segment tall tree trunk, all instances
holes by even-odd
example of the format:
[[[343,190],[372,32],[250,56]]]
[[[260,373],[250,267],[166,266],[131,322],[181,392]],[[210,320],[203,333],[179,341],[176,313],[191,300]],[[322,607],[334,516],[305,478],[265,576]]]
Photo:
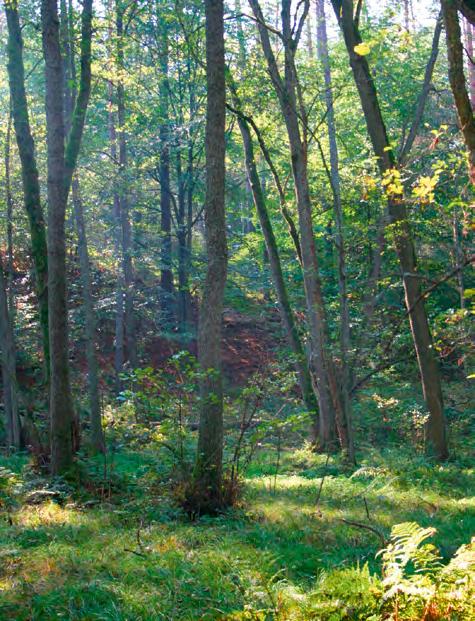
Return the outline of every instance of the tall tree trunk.
[[[462,41],[462,36],[458,13],[458,3],[454,0],[441,0],[442,10],[446,34],[448,63],[449,63],[449,79],[456,106],[459,122],[468,153],[469,173],[471,183],[475,185],[475,122],[472,107],[467,89],[464,71],[464,51]]]
[[[90,415],[90,424],[91,428],[90,435],[93,449],[103,453],[105,449],[105,441],[102,426],[101,408],[99,390],[99,371],[96,350],[97,327],[92,290],[92,282],[84,212],[78,177],[75,174],[72,184],[72,197],[75,220],[78,238],[78,250],[80,266],[81,282],[84,311],[86,356],[88,375],[88,396]]]
[[[311,440],[314,445],[318,444],[319,428],[318,405],[314,387],[305,351],[295,321],[282,269],[277,243],[267,208],[265,196],[265,179],[261,181],[257,168],[254,151],[254,146],[249,121],[242,112],[242,107],[232,75],[228,74],[230,88],[244,148],[247,182],[250,189],[263,234],[265,243],[264,263],[269,263],[277,295],[280,313],[289,346],[295,359],[295,368],[304,404],[312,417]],[[239,71],[244,72],[247,62],[247,55],[241,17],[237,16],[238,38],[240,52],[238,65]],[[285,210],[283,191],[278,178],[276,178],[282,208]],[[269,164],[270,156],[259,133],[260,145]],[[240,5],[236,4],[236,9],[240,14]],[[272,167],[275,179],[277,174]]]
[[[90,438],[93,449],[104,453],[105,445],[102,427],[99,388],[99,375],[97,357],[95,348],[96,336],[96,321],[92,291],[92,284],[89,255],[83,205],[80,193],[79,179],[77,173],[72,178],[72,202],[78,240],[78,249],[80,269],[80,276],[84,310],[86,359],[87,365],[87,380],[90,421]],[[65,104],[65,127],[70,132],[74,108],[74,104],[77,95],[76,82],[77,73],[73,43],[74,39],[72,0],[66,4],[66,0],[61,0],[61,41],[63,53]]]
[[[129,211],[128,181],[127,177],[128,171],[127,137],[125,127],[125,99],[124,76],[125,69],[124,58],[124,10],[122,4],[122,0],[118,0],[116,7],[117,62],[119,77],[117,87],[117,133],[119,152],[119,168],[120,176],[119,199],[122,240],[122,252],[124,292],[124,321],[126,348],[128,360],[132,370],[138,367],[136,323],[134,304],[134,271],[132,255],[132,229]]]
[[[64,147],[65,133],[63,111],[63,69],[59,38],[59,24],[56,0],[42,0],[42,20],[43,50],[45,62],[48,172],[48,253],[49,275],[49,322],[51,361],[50,416],[51,426],[51,465],[53,473],[57,474],[68,469],[73,460],[73,429],[74,411],[69,376],[69,366],[65,247],[65,211],[66,207],[65,176],[65,154]]]
[[[198,349],[199,363],[204,375],[201,384],[201,401],[198,446],[194,477],[196,493],[195,506],[200,513],[214,513],[222,507],[223,395],[221,368],[221,335],[223,300],[227,269],[227,248],[225,214],[225,72],[223,0],[205,0],[206,30],[206,70],[207,92],[206,133],[206,179],[205,230],[207,253],[207,270],[200,312],[198,336]]]
[[[453,249],[454,262],[454,266],[457,270],[457,281],[460,298],[460,308],[465,310],[465,295],[463,271],[464,258],[464,254],[461,241],[457,204],[455,203],[453,207],[452,218]]]
[[[305,125],[305,111],[301,109],[295,62],[295,53],[309,6],[308,2],[304,3],[304,11],[295,33],[291,25],[290,0],[282,0],[282,18],[285,61],[285,74],[281,76],[271,45],[264,18],[258,0],[249,0],[257,22],[262,46],[272,81],[278,98],[285,123],[290,146],[290,152],[301,236],[301,247],[307,310],[307,319],[311,336],[312,353],[311,357],[315,372],[319,403],[319,408],[324,434],[319,440],[323,445],[332,446],[334,421],[336,421],[341,446],[346,451],[350,451],[349,432],[344,412],[334,366],[329,347],[329,338],[316,247],[313,232],[312,209],[309,189],[307,163],[307,149],[305,137],[301,135],[299,123],[301,119]]]
[[[346,254],[345,247],[343,213],[341,194],[341,187],[334,107],[330,63],[329,57],[325,10],[325,0],[317,0],[316,4],[317,14],[317,31],[318,55],[323,67],[325,88],[326,116],[330,153],[330,175],[333,198],[333,209],[336,233],[335,237],[338,260],[338,281],[340,304],[340,339],[341,361],[341,387],[342,401],[348,428],[351,429],[350,379],[351,375],[349,366],[350,332],[349,304],[347,286]],[[349,442],[353,443],[353,436],[349,433]],[[349,451],[353,454],[354,448]]]
[[[28,217],[31,241],[31,249],[35,273],[36,292],[38,303],[44,361],[44,369],[45,381],[49,383],[50,365],[50,354],[48,320],[48,259],[45,222],[40,197],[40,189],[33,136],[31,131],[25,87],[25,75],[23,57],[23,40],[18,11],[15,3],[4,3],[8,29],[8,42],[7,46],[8,60],[8,71],[12,110],[16,139],[21,163],[22,181],[24,197],[24,204]]]
[[[254,202],[265,241],[265,245],[279,304],[280,313],[289,345],[295,360],[295,367],[304,403],[313,419],[312,442],[317,442],[319,434],[318,427],[318,407],[307,362],[306,355],[297,328],[291,306],[282,270],[277,244],[272,225],[268,212],[264,195],[255,160],[253,143],[248,123],[245,117],[238,113],[238,122],[244,146],[246,167]],[[240,108],[237,96],[234,96],[234,104],[236,108]]]
[[[8,307],[11,319],[13,322],[15,313],[13,282],[14,276],[13,236],[13,198],[11,186],[11,141],[12,119],[11,108],[8,117],[7,132],[5,142],[5,156],[4,160],[5,168],[5,198],[7,210],[7,264],[6,268],[7,274],[7,285]]]
[[[188,320],[188,299],[189,294],[188,273],[187,238],[186,205],[186,189],[185,178],[183,173],[181,152],[180,145],[177,145],[176,162],[176,170],[178,190],[178,210],[177,229],[178,251],[178,311],[177,315],[179,332],[183,334],[187,332],[188,328],[187,324]]]
[[[102,429],[101,410],[99,392],[99,370],[95,346],[96,340],[96,318],[92,293],[91,270],[90,265],[83,205],[79,187],[79,181],[77,173],[73,177],[71,185],[74,218],[78,240],[79,267],[84,307],[84,329],[86,345],[87,385],[89,406],[90,434],[91,444],[95,451],[105,451],[104,436]],[[61,42],[63,53],[64,81],[65,123],[66,130],[70,131],[74,109],[74,103],[77,97],[76,80],[77,73],[73,42],[74,41],[72,1],[61,0]]]
[[[193,204],[195,180],[195,172],[194,159],[195,155],[194,144],[195,136],[190,125],[187,137],[187,154],[186,177],[186,252],[185,256],[186,288],[183,295],[184,299],[185,321],[188,326],[191,326],[192,320],[192,314],[190,284],[190,276],[192,264],[193,238]],[[187,62],[188,88],[190,118],[195,119],[197,113],[197,109],[194,74],[192,70],[192,59],[188,55]]]
[[[161,265],[160,290],[161,309],[165,323],[170,328],[173,321],[173,283],[172,260],[172,225],[171,202],[170,171],[170,138],[169,115],[169,91],[170,87],[168,76],[168,27],[166,21],[161,17],[158,25],[160,78],[159,98],[160,116],[160,126],[159,130],[160,144],[160,157],[159,172],[160,194],[161,232]]]
[[[65,212],[72,179],[78,158],[90,93],[91,73],[92,0],[83,0],[81,46],[81,78],[67,143],[65,148],[64,102],[62,97],[64,89],[63,60],[61,51],[57,0],[42,0],[41,11],[43,50],[45,65],[46,95],[45,99],[47,128],[48,204],[49,324],[51,361],[50,410],[51,436],[51,469],[54,474],[66,472],[71,465],[78,440],[69,375],[69,358],[65,229]]]
[[[5,423],[8,448],[12,447],[16,449],[21,449],[21,431],[17,397],[16,362],[13,328],[9,311],[6,284],[2,259],[0,254],[0,344],[1,354],[4,401]]]
[[[434,349],[423,298],[421,294],[420,279],[413,276],[417,271],[415,248],[412,239],[405,202],[391,196],[388,200],[388,209],[391,221],[395,226],[395,244],[402,272],[406,303],[414,345],[418,361],[423,391],[430,417],[426,426],[426,443],[428,452],[434,454],[440,459],[445,459],[448,453],[440,373]],[[343,33],[350,60],[350,64],[359,94],[368,130],[382,175],[395,169],[396,163],[388,138],[379,103],[376,89],[366,57],[355,52],[355,48],[362,40],[353,17],[353,0],[332,0],[336,16]]]
[[[114,249],[116,260],[116,270],[117,276],[115,298],[115,327],[114,350],[114,365],[116,390],[118,394],[122,389],[121,375],[124,369],[125,355],[124,299],[124,284],[122,256],[122,226],[119,194],[116,180],[113,189],[113,204],[112,213],[114,224]],[[114,164],[118,166],[117,138],[115,117],[114,84],[109,80],[108,85],[108,126],[110,153],[111,159]],[[108,30],[109,42],[113,37],[113,23],[111,17]],[[108,0],[108,14],[112,16],[112,0]],[[112,58],[113,52],[109,50],[110,57]]]

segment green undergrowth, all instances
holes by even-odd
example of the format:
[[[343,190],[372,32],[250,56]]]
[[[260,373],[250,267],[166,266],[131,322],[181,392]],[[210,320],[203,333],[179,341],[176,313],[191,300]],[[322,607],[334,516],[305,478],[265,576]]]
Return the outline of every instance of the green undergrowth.
[[[469,460],[438,465],[413,455],[403,455],[396,451],[372,452],[357,467],[350,469],[336,459],[312,454],[306,450],[284,450],[277,463],[275,453],[260,451],[248,469],[241,506],[220,517],[190,522],[170,499],[166,451],[153,452],[117,452],[105,483],[100,474],[106,471],[101,459],[82,463],[81,494],[73,483],[41,479],[31,472],[26,457],[0,460],[0,619],[21,621],[50,619],[113,620],[275,619],[280,620],[328,619],[473,619],[469,594],[473,584],[473,550],[468,550],[450,580],[441,573],[463,544],[468,544],[475,530],[474,472]],[[421,540],[410,554],[407,567],[376,553],[389,542],[392,526],[403,523],[418,523],[438,551],[434,566],[418,572],[413,551],[426,548]],[[388,575],[396,575],[397,589],[391,596]],[[410,524],[408,536],[419,536]],[[387,563],[383,582],[382,564]]]

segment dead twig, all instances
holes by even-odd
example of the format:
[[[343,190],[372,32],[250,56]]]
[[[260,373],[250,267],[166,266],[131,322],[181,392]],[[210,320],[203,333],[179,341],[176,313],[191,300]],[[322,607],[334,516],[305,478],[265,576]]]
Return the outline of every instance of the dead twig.
[[[383,533],[373,526],[367,524],[345,519],[346,518],[340,518],[339,521],[351,526],[358,528],[367,530],[377,535],[381,542],[383,547],[386,547],[387,543],[387,540]]]

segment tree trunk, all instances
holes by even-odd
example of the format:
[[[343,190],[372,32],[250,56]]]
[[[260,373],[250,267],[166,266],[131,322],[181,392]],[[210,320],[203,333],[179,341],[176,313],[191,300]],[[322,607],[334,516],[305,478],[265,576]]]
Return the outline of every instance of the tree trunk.
[[[72,184],[72,199],[78,239],[78,245],[85,326],[86,355],[88,374],[88,394],[91,430],[90,434],[92,447],[99,452],[105,452],[105,442],[103,433],[99,389],[99,371],[95,344],[97,335],[96,317],[92,292],[92,281],[82,198],[80,192],[79,180],[75,174]]]
[[[468,95],[464,70],[464,51],[462,41],[462,36],[456,0],[441,0],[442,10],[446,34],[448,63],[449,67],[449,79],[455,102],[460,126],[465,142],[468,153],[470,182],[475,185],[475,123],[472,106]]]
[[[463,272],[464,254],[461,241],[461,237],[459,227],[459,222],[457,204],[454,203],[452,215],[453,252],[454,260],[454,266],[457,270],[457,281],[460,299],[460,306],[461,310],[465,310],[465,293]]]
[[[474,47],[473,40],[474,34],[474,30],[472,25],[467,21],[465,22],[466,34],[466,45],[468,60],[467,59],[469,82],[469,92],[471,105],[473,110],[475,107],[475,70]]]
[[[246,168],[254,202],[265,241],[265,245],[279,304],[280,313],[289,345],[295,360],[295,367],[304,403],[313,419],[312,442],[317,442],[319,434],[318,429],[318,407],[307,362],[306,355],[300,338],[291,307],[282,269],[276,240],[267,209],[264,195],[255,160],[252,139],[248,123],[243,115],[238,114],[238,122],[244,146]],[[240,107],[236,95],[234,101],[236,109]]]
[[[117,65],[119,75],[117,90],[117,133],[119,153],[119,170],[120,174],[119,203],[120,211],[124,292],[124,323],[126,348],[128,361],[132,370],[138,367],[135,309],[134,308],[134,271],[132,255],[132,230],[129,211],[128,180],[128,167],[127,138],[125,128],[125,92],[123,76],[125,72],[124,53],[124,10],[120,1],[116,4]]]
[[[98,363],[95,348],[96,336],[96,320],[93,300],[90,264],[83,205],[81,196],[78,175],[74,174],[72,181],[72,196],[73,210],[78,240],[78,249],[80,268],[80,275],[84,309],[86,358],[88,374],[87,379],[90,420],[90,433],[91,445],[95,451],[104,452],[105,448],[104,437],[102,427],[99,388]],[[71,0],[66,5],[66,0],[61,0],[61,41],[63,53],[65,104],[65,126],[70,132],[77,91],[75,84],[77,74],[73,44],[74,36],[73,27],[72,4]]]
[[[22,181],[24,197],[24,204],[28,217],[31,241],[31,249],[35,273],[36,296],[37,294],[44,361],[44,370],[45,382],[49,383],[50,367],[50,359],[48,319],[48,257],[45,222],[40,197],[40,189],[34,142],[30,127],[28,107],[25,88],[25,75],[23,59],[23,40],[18,11],[14,3],[4,3],[8,29],[8,71],[12,110],[16,139],[21,163]]]
[[[66,173],[64,143],[65,135],[63,111],[63,69],[59,38],[59,24],[56,0],[42,0],[42,20],[43,50],[45,62],[47,137],[48,171],[48,253],[49,275],[49,321],[51,364],[50,413],[51,431],[51,465],[53,474],[57,474],[66,470],[71,466],[73,457],[73,426],[74,414],[69,375],[69,364],[65,248],[65,224],[66,194],[64,185]]]
[[[222,479],[223,427],[223,394],[221,368],[221,335],[223,300],[227,269],[227,251],[225,213],[225,71],[223,0],[205,0],[206,30],[206,70],[207,92],[206,133],[205,147],[206,151],[206,177],[205,230],[207,254],[207,270],[199,319],[198,342],[199,363],[204,375],[201,384],[201,397],[198,447],[194,476],[196,494],[195,509],[202,513],[216,513],[223,505]]]
[[[323,68],[325,87],[326,116],[330,153],[330,176],[333,199],[333,209],[336,233],[335,238],[338,260],[338,283],[340,303],[340,339],[341,361],[341,390],[343,407],[348,429],[351,429],[350,379],[351,375],[349,365],[350,337],[350,327],[349,306],[347,286],[346,257],[344,234],[343,209],[341,195],[341,185],[339,167],[339,158],[336,137],[336,129],[330,63],[329,57],[325,10],[324,0],[317,0],[316,4],[317,12],[317,27],[318,55]],[[353,443],[353,436],[349,433],[349,444]],[[349,453],[353,454],[354,450],[352,446]]]
[[[15,312],[13,284],[14,276],[13,237],[13,198],[11,186],[11,178],[10,174],[11,164],[11,141],[12,115],[10,110],[8,118],[7,131],[5,142],[5,157],[4,161],[5,167],[5,198],[7,210],[7,264],[6,268],[7,274],[7,284],[8,308],[12,323],[14,320]]]
[[[335,421],[343,450],[350,451],[349,435],[334,366],[329,349],[329,340],[316,247],[313,233],[312,210],[309,190],[307,164],[307,150],[305,138],[300,134],[299,119],[305,124],[305,111],[301,109],[295,62],[295,54],[301,29],[297,29],[295,36],[291,27],[290,0],[282,0],[282,18],[285,59],[285,75],[282,79],[271,45],[268,32],[258,0],[250,0],[250,4],[256,18],[264,54],[275,90],[278,97],[288,136],[300,227],[302,260],[307,308],[307,319],[311,336],[311,359],[315,373],[323,435],[319,438],[322,445],[330,447],[333,443],[333,431]],[[310,4],[305,1],[304,19]]]
[[[178,209],[177,230],[178,252],[178,327],[180,334],[185,334],[188,330],[188,298],[189,294],[188,271],[187,234],[186,209],[186,189],[182,166],[182,159],[180,145],[177,145],[176,162],[176,168],[178,191]]]
[[[0,346],[2,357],[2,372],[4,400],[5,424],[7,439],[7,448],[21,449],[21,429],[17,398],[16,361],[13,327],[11,322],[11,318],[8,307],[8,299],[6,287],[6,279],[4,274],[3,263],[0,254]]]
[[[391,221],[395,225],[395,244],[401,268],[411,331],[418,361],[423,391],[430,417],[426,426],[427,451],[444,460],[448,453],[440,374],[434,350],[419,279],[413,276],[417,271],[416,256],[404,201],[396,198],[388,198],[388,209]],[[353,0],[332,0],[336,16],[343,33],[350,60],[350,64],[359,94],[368,130],[378,162],[382,174],[395,168],[396,164],[394,155],[389,142],[385,125],[379,105],[378,96],[366,57],[355,52],[355,48],[362,40],[353,18]]]
[[[115,297],[115,328],[114,351],[114,364],[116,391],[118,394],[122,389],[122,384],[121,375],[124,369],[125,355],[124,346],[125,342],[124,313],[124,285],[122,255],[122,226],[120,210],[120,202],[118,190],[116,184],[114,184],[113,193],[113,213],[112,213],[114,224],[114,250],[116,258],[116,263],[117,279]],[[114,164],[118,164],[116,127],[114,115],[114,89],[113,85],[110,81],[108,84],[109,112],[108,117],[108,125],[111,159]],[[109,27],[109,38],[112,38],[112,24]],[[110,13],[111,8],[110,3],[108,9]]]
[[[169,116],[169,96],[168,63],[168,28],[166,22],[161,18],[158,25],[160,78],[159,98],[160,118],[159,136],[160,140],[160,157],[159,172],[160,194],[161,232],[161,264],[160,293],[161,309],[164,321],[168,330],[172,326],[174,314],[172,258],[172,225],[171,202],[170,171],[170,139]]]
[[[72,464],[74,452],[78,444],[78,437],[69,376],[69,356],[66,272],[65,215],[68,196],[79,153],[90,93],[91,73],[92,0],[83,0],[81,50],[81,79],[67,143],[65,148],[64,104],[62,95],[64,90],[63,60],[61,52],[57,0],[42,0],[41,7],[42,36],[45,67],[46,95],[45,99],[47,128],[48,204],[49,324],[51,360],[50,409],[51,439],[51,469],[53,474],[66,473]]]

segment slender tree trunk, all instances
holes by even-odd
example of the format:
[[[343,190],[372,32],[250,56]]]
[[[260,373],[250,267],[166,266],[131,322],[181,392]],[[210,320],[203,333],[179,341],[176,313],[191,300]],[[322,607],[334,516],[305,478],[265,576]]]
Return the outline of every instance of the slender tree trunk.
[[[199,363],[204,375],[201,384],[201,398],[198,448],[194,477],[196,492],[195,506],[199,512],[213,513],[223,507],[222,481],[223,425],[223,394],[221,368],[221,332],[223,300],[227,269],[227,252],[225,210],[225,73],[223,0],[205,0],[206,30],[206,68],[207,90],[206,135],[206,186],[205,229],[208,265],[199,319],[198,346]]]
[[[50,409],[51,437],[51,469],[54,475],[66,472],[72,464],[74,452],[78,445],[78,433],[74,412],[69,373],[69,356],[66,267],[65,216],[67,201],[79,153],[90,93],[91,73],[92,0],[83,0],[81,40],[81,78],[67,143],[65,148],[64,102],[62,96],[64,89],[63,60],[61,51],[57,0],[42,0],[41,7],[42,34],[45,65],[46,95],[45,99],[47,128],[48,202],[49,326],[51,359]]]
[[[295,367],[304,403],[313,418],[312,441],[317,443],[318,437],[318,407],[305,354],[292,311],[288,294],[282,270],[277,244],[267,209],[265,199],[256,165],[252,140],[249,126],[244,116],[238,115],[238,122],[244,146],[246,167],[254,202],[265,241],[265,245],[279,304],[280,313],[289,345],[295,360]],[[235,95],[234,102],[235,107],[239,109],[239,103]]]
[[[194,161],[194,136],[190,128],[188,134],[186,181],[186,252],[185,256],[186,288],[184,294],[185,322],[190,327],[192,320],[192,315],[190,285],[190,279],[193,245],[193,203],[195,178]],[[191,119],[196,115],[196,100],[193,81],[191,80],[192,72],[191,74],[190,60],[188,60],[189,92],[189,107]]]
[[[45,382],[49,383],[50,364],[48,318],[48,259],[45,222],[40,197],[40,189],[34,142],[30,126],[28,107],[25,88],[25,75],[23,59],[23,40],[18,11],[14,3],[4,3],[8,29],[8,42],[7,46],[8,60],[8,71],[12,111],[15,132],[21,164],[22,179],[25,209],[28,217],[31,241],[31,249],[35,273],[36,292],[38,303],[44,361]]]
[[[0,254],[0,346],[2,357],[2,372],[4,400],[5,423],[8,448],[12,447],[16,449],[21,449],[21,431],[17,397],[16,362],[13,328],[8,307],[8,299],[2,259]]]
[[[418,361],[423,391],[429,413],[429,417],[426,429],[427,451],[444,460],[448,453],[440,374],[434,350],[419,279],[413,276],[417,271],[415,249],[410,230],[405,201],[395,198],[388,198],[388,209],[391,221],[395,226],[395,244],[402,272],[406,304],[408,311],[412,335]],[[361,43],[361,37],[353,17],[353,0],[332,0],[336,16],[343,33],[355,82],[358,90],[368,130],[378,162],[382,174],[395,168],[396,164],[394,155],[389,142],[385,125],[379,105],[378,96],[366,57],[355,52],[355,46]]]
[[[132,255],[132,229],[129,211],[129,198],[127,189],[128,183],[128,166],[127,139],[125,127],[125,92],[123,76],[125,71],[124,56],[124,27],[123,20],[124,16],[122,4],[119,0],[116,7],[117,62],[119,74],[117,89],[117,135],[119,151],[119,164],[120,180],[119,195],[121,230],[124,294],[124,323],[127,357],[132,370],[138,367],[136,323],[134,304],[134,271]]]
[[[311,20],[309,16],[306,22],[306,47],[307,53],[310,59],[314,59],[315,53],[314,55],[313,37],[312,28],[312,24]],[[318,28],[318,22],[317,24],[317,30]]]
[[[124,347],[125,341],[124,312],[124,285],[122,256],[122,226],[120,210],[120,201],[116,181],[113,190],[113,207],[114,235],[114,248],[117,265],[117,277],[115,297],[115,328],[114,351],[114,364],[116,388],[118,394],[122,389],[122,384],[121,375],[124,369],[125,355]],[[114,164],[118,164],[116,127],[114,115],[114,91],[113,84],[109,81],[108,88],[109,105],[108,124],[111,160]],[[109,38],[112,38],[112,28],[110,25],[109,30]],[[109,4],[109,11],[112,9]]]
[[[14,273],[13,238],[13,198],[11,186],[11,177],[10,173],[11,165],[11,141],[12,115],[10,109],[8,120],[5,144],[5,198],[7,209],[7,275],[7,285],[8,307],[11,319],[13,322],[15,314],[14,293],[13,287]]]
[[[187,298],[189,294],[187,263],[188,262],[187,251],[186,194],[185,180],[182,167],[182,159],[180,145],[178,145],[176,156],[176,170],[178,190],[178,214],[177,229],[178,251],[178,327],[181,334],[186,333],[188,328],[187,323],[188,319],[187,315],[188,307],[188,302]]]
[[[93,449],[102,452],[106,449],[102,427],[99,388],[99,380],[97,356],[95,351],[96,333],[96,322],[93,298],[90,264],[83,205],[80,193],[79,179],[77,173],[72,178],[72,200],[74,217],[78,239],[78,249],[80,268],[80,275],[83,299],[85,328],[86,359],[88,372],[87,379],[89,408],[90,414],[90,436]],[[76,81],[77,74],[73,44],[74,37],[73,26],[72,4],[71,0],[66,5],[66,0],[61,0],[61,41],[63,53],[65,108],[65,127],[69,134],[71,128],[74,105],[77,96]]]
[[[236,112],[244,148],[247,179],[264,237],[265,244],[264,263],[269,263],[276,290],[280,313],[289,346],[295,359],[295,367],[304,404],[312,417],[311,440],[314,445],[318,444],[319,427],[318,404],[306,355],[294,318],[283,273],[276,240],[266,204],[265,193],[265,179],[261,181],[257,168],[254,151],[254,146],[248,120],[241,110],[242,106],[232,76],[228,73],[233,102]],[[247,57],[244,34],[242,26],[242,19],[238,16],[238,39],[240,52],[238,67],[240,71],[244,72],[247,62]],[[281,207],[286,207],[280,182],[277,178]],[[270,157],[259,133],[261,145],[269,164]],[[236,5],[236,9],[240,14],[240,5]]]
[[[335,237],[338,260],[338,281],[340,304],[340,339],[341,361],[341,387],[342,401],[348,429],[351,429],[350,379],[351,375],[349,365],[350,339],[350,328],[349,305],[347,286],[346,254],[345,247],[343,213],[341,194],[341,185],[339,167],[339,159],[336,135],[336,128],[328,44],[324,0],[317,0],[316,4],[317,12],[317,27],[318,55],[323,67],[325,87],[325,97],[327,113],[326,117],[330,152],[330,170],[331,186],[333,197],[333,209],[336,233]],[[353,435],[349,433],[349,443],[353,444]],[[354,450],[352,446],[349,453],[353,454]]]
[[[460,125],[468,153],[470,182],[475,185],[475,122],[472,107],[467,89],[464,71],[464,51],[462,41],[462,36],[456,0],[441,0],[442,10],[446,34],[448,63],[449,63],[449,79],[454,98]]]
[[[282,18],[285,59],[285,75],[282,79],[271,45],[268,32],[258,0],[249,0],[257,22],[263,50],[274,87],[278,97],[288,136],[300,227],[302,260],[307,307],[307,319],[311,336],[312,352],[311,357],[315,372],[319,403],[319,408],[324,434],[319,441],[325,446],[331,446],[335,420],[337,426],[340,442],[343,449],[350,452],[351,447],[347,425],[333,362],[329,348],[329,338],[315,241],[313,233],[312,208],[310,197],[307,166],[307,150],[305,138],[300,134],[299,119],[305,124],[305,113],[300,104],[299,89],[294,57],[298,42],[291,27],[290,0],[282,0]],[[305,9],[308,13],[309,3],[305,1]]]
[[[457,270],[457,280],[460,299],[460,308],[465,310],[465,296],[463,272],[462,268],[464,261],[464,255],[460,237],[459,223],[457,206],[455,203],[453,207],[452,218],[453,250],[454,260],[454,266]]]
[[[96,350],[96,340],[97,334],[96,317],[92,292],[92,282],[88,247],[83,205],[78,178],[75,174],[72,184],[72,197],[75,220],[78,238],[78,250],[80,266],[81,282],[84,311],[86,355],[88,374],[88,395],[90,415],[91,435],[91,442],[95,451],[104,452],[105,448],[105,443],[102,425],[101,408],[99,390],[99,371]]]
[[[160,290],[161,309],[165,323],[170,328],[173,321],[173,283],[172,260],[172,225],[171,202],[170,171],[170,139],[169,116],[169,91],[170,87],[168,76],[168,27],[163,18],[159,21],[159,41],[160,87],[159,92],[160,122],[159,134],[160,138],[160,162],[159,169],[160,191],[161,235],[161,267]]]
[[[74,414],[69,375],[69,364],[65,248],[65,224],[66,194],[64,185],[66,172],[64,147],[65,133],[63,111],[63,69],[59,38],[59,24],[56,0],[42,0],[43,51],[45,59],[47,134],[48,172],[48,251],[49,277],[49,322],[51,361],[50,416],[51,426],[51,464],[53,473],[57,474],[70,468],[73,457],[73,426]]]

